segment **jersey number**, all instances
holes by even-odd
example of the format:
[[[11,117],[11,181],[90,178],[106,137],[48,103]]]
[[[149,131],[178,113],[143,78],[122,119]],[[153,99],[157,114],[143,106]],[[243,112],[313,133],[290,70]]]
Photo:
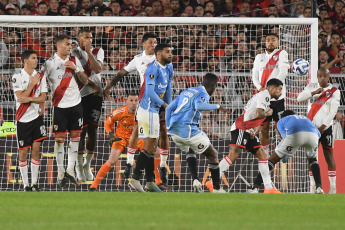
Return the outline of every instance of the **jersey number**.
[[[188,103],[189,99],[190,98],[185,97],[182,102],[182,104],[173,112],[176,113],[177,113]]]

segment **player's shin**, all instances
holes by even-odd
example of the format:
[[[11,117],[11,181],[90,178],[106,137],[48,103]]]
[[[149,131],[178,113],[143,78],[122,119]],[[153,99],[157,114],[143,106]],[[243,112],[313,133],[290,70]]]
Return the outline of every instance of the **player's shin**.
[[[68,147],[68,162],[67,173],[73,176],[75,175],[74,172],[74,168],[77,158],[78,154],[79,138],[71,138],[71,140]]]
[[[40,160],[37,160],[31,159],[31,186],[36,185],[37,183],[39,170],[40,164]]]
[[[133,179],[138,180],[139,180],[142,173],[146,166],[148,161],[149,161],[150,157],[150,155],[146,150],[142,150],[139,154],[138,158],[136,162],[136,166],[132,176]]]
[[[260,172],[259,172],[254,182],[254,184],[253,189],[257,188],[258,189],[263,182],[263,180]],[[275,164],[269,160],[268,161],[269,171],[272,172],[274,168],[274,166]]]
[[[197,163],[196,154],[192,153],[188,153],[186,159],[187,157],[187,161],[188,167],[190,171],[193,181],[195,180],[199,180],[198,175],[197,167]]]
[[[219,164],[217,163],[209,163],[208,166],[210,170],[214,189],[219,190],[220,188],[220,175]]]
[[[268,164],[268,160],[259,160],[259,169],[264,185],[265,189],[268,190],[272,189],[273,188]]]
[[[145,167],[146,181],[149,182],[153,182],[154,180],[154,155],[150,155],[150,158],[149,158]]]
[[[321,187],[321,181],[320,168],[318,163],[316,159],[317,158],[313,158],[309,159],[309,161],[310,166],[315,182],[315,184],[316,188]]]
[[[55,142],[54,152],[56,156],[57,167],[58,169],[58,175],[59,179],[62,179],[64,176],[65,171],[64,166],[64,143],[62,142]]]
[[[23,182],[24,188],[28,186],[29,186],[28,177],[28,173],[27,160],[23,161],[19,160],[19,166],[21,175]]]
[[[94,181],[90,187],[93,188],[97,188],[100,183],[104,178],[107,174],[111,168],[112,166],[108,160],[106,163],[102,165],[102,166],[98,172]]]

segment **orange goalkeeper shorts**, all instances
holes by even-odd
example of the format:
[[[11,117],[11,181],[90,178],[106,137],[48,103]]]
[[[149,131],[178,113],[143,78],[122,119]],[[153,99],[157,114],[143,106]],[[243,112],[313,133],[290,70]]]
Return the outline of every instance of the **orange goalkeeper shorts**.
[[[124,139],[121,140],[113,143],[112,148],[113,149],[119,149],[121,152],[122,153],[124,152],[126,147],[127,147],[129,143],[129,139],[124,138]],[[138,142],[137,146],[137,150],[140,151],[143,149],[144,145],[144,141],[143,139],[139,139]]]

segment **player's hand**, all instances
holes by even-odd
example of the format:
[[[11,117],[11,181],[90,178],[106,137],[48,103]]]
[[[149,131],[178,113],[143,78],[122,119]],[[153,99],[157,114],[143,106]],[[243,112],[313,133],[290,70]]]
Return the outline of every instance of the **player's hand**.
[[[162,106],[165,110],[166,109],[168,105],[168,104],[164,102]]]
[[[326,126],[324,125],[325,124],[321,125],[318,129],[322,135],[325,131]]]
[[[116,138],[112,132],[109,132],[108,137],[110,146],[112,146],[114,142],[122,140],[122,138]]]
[[[44,116],[45,108],[44,107],[44,103],[40,103],[39,106],[39,116],[45,117]]]
[[[30,79],[30,84],[34,85],[33,86],[37,84],[40,80],[40,77],[38,73]]]
[[[343,113],[339,112],[338,111],[335,117],[338,121],[339,120],[343,118]]]
[[[18,98],[18,102],[23,103],[27,103],[31,102],[31,97],[22,97],[24,96]]]
[[[318,88],[318,89],[314,91],[311,93],[312,95],[319,94],[323,93],[323,88]]]
[[[86,52],[91,52],[91,43],[88,39],[87,41],[84,41],[84,44],[83,42],[85,49]]]
[[[110,85],[107,84],[103,92],[103,94],[104,98],[108,101],[111,101],[110,95],[111,85],[109,84]]]
[[[64,66],[73,70],[76,70],[77,68],[77,67],[72,61],[68,60],[69,61],[66,61],[64,65],[66,65]]]
[[[267,112],[266,111],[266,116],[272,116],[273,112],[273,109],[269,108]]]
[[[219,112],[220,110],[221,112],[229,114],[230,112],[230,110],[223,108],[225,107],[220,106],[219,108]]]
[[[259,90],[259,91],[263,91],[267,89],[265,87],[261,87]]]

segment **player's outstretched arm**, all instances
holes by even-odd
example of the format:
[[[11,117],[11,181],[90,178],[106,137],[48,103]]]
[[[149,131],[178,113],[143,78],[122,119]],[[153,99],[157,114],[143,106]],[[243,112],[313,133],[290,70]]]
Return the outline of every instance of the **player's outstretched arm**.
[[[118,83],[124,76],[128,74],[128,73],[125,69],[121,69],[120,71],[116,73],[116,75],[112,78],[111,82],[106,84],[104,91],[104,97],[108,100],[110,100],[109,96],[110,92],[110,89]]]
[[[178,103],[178,98],[176,98],[173,102],[169,104],[165,110],[165,118],[166,124],[169,129],[170,126],[170,119],[172,115],[172,113],[176,110]]]

